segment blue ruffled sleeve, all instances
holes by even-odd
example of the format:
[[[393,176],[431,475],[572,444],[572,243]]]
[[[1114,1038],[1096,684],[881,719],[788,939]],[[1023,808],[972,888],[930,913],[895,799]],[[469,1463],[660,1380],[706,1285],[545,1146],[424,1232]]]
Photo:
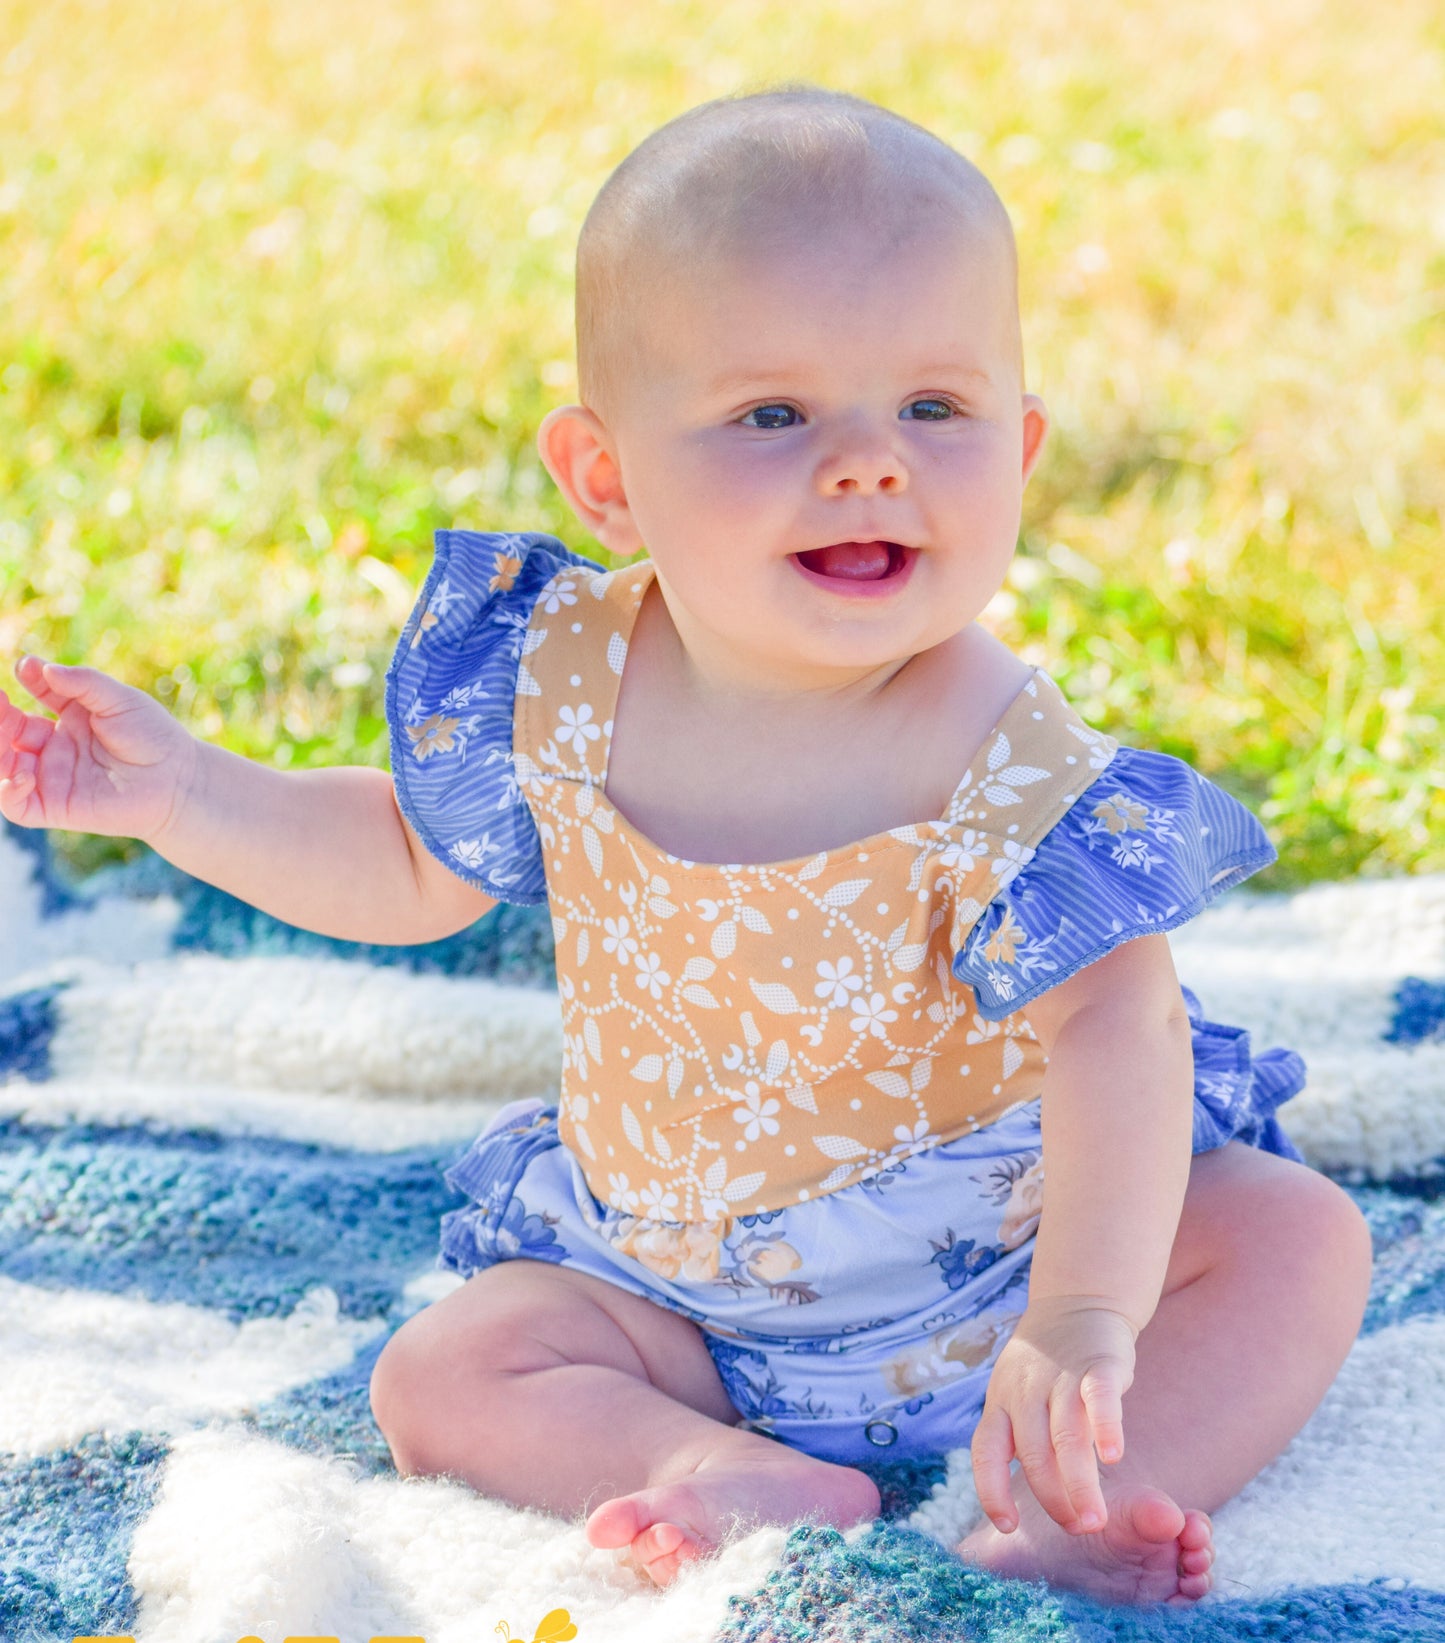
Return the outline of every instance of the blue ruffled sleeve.
[[[461,879],[498,900],[531,906],[547,899],[543,861],[533,817],[517,785],[513,762],[513,712],[522,647],[533,607],[551,577],[571,566],[602,569],[545,534],[437,532],[435,561],[387,672],[386,697],[393,779],[399,807],[428,850]]]
[[[1121,747],[1101,776],[1062,817],[987,906],[954,958],[953,974],[975,992],[978,1013],[988,1020],[1002,1019],[1133,937],[1168,931],[1193,918],[1220,895],[1277,857],[1260,821],[1249,810],[1177,758],[1154,752]]]

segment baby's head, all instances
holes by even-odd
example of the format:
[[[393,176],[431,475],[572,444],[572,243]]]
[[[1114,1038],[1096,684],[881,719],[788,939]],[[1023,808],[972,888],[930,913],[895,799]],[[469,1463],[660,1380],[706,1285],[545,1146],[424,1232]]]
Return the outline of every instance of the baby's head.
[[[1042,404],[1023,390],[1013,237],[1005,209],[983,175],[958,153],[909,121],[855,98],[803,86],[708,104],[681,116],[642,143],[605,184],[584,225],[577,258],[578,360],[582,404],[551,413],[539,437],[544,460],[583,522],[615,554],[649,549],[660,590],[688,656],[715,679],[772,680],[781,688],[842,683],[903,660],[968,627],[1002,583],[1016,540],[1022,491],[1047,427]]]
[[[581,400],[605,419],[629,385],[645,382],[650,356],[648,345],[662,292],[705,303],[718,274],[740,259],[779,257],[802,245],[825,246],[857,258],[927,235],[958,235],[996,262],[1006,339],[1022,375],[1014,241],[1007,212],[984,174],[950,146],[901,116],[847,94],[802,85],[708,103],[678,117],[643,141],[613,172],[590,209],[579,238],[576,281],[577,362]]]

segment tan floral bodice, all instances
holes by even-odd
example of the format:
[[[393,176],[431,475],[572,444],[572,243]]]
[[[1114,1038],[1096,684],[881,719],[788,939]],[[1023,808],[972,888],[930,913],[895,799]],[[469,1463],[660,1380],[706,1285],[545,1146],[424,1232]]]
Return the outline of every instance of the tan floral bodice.
[[[613,717],[633,625],[653,572],[648,562],[606,574],[573,565],[555,575],[533,607],[522,645],[513,727],[517,782],[539,828],[553,925],[565,1040],[558,1126],[597,1199],[643,1220],[695,1223],[778,1209],[853,1184],[889,1163],[981,1127],[1039,1096],[1045,1057],[1022,1011],[988,1023],[952,969],[953,957],[990,900],[1033,856],[1037,844],[1111,761],[1118,743],[1085,725],[1038,669],[982,744],[943,816],[795,860],[762,864],[701,865],[668,853],[638,832],[609,802],[605,790]],[[994,940],[1010,941],[1007,919]]]

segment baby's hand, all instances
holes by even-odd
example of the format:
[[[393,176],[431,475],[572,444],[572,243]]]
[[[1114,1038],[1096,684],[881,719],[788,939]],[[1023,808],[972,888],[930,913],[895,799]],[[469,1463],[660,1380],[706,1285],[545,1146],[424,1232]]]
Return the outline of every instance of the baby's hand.
[[[978,1500],[997,1529],[1009,1534],[1019,1523],[1010,1488],[1010,1461],[1016,1456],[1029,1487],[1050,1516],[1072,1533],[1084,1533],[1103,1528],[1107,1515],[1095,1459],[1116,1463],[1123,1455],[1122,1398],[1133,1380],[1135,1329],[1123,1315],[1084,1297],[1050,1297],[1031,1303],[995,1364],[971,1447]]]
[[[150,839],[164,831],[194,775],[197,743],[154,699],[91,668],[59,666],[28,655],[17,665],[16,676],[38,703],[57,718],[24,713],[0,690],[0,814],[14,824]]]

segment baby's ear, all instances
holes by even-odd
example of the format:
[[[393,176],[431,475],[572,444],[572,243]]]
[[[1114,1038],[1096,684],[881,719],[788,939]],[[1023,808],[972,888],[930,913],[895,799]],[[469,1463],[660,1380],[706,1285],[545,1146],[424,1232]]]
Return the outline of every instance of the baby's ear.
[[[623,488],[622,478],[610,435],[597,414],[582,405],[566,405],[550,412],[539,429],[538,446],[542,461],[581,522],[610,552],[626,558],[643,546]]]
[[[1040,397],[1033,394],[1024,394],[1023,399],[1023,453],[1022,476],[1025,486],[1042,452],[1049,425],[1048,411]]]

